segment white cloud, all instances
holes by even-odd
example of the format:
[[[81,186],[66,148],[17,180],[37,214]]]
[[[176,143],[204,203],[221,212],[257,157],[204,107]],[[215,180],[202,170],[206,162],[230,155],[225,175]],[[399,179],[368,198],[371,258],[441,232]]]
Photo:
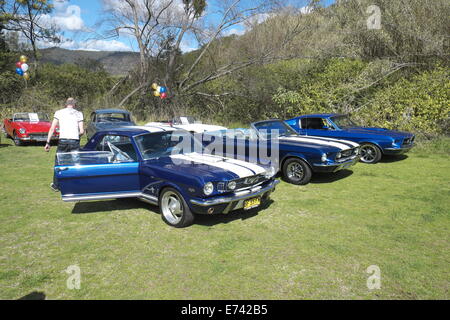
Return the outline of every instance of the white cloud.
[[[244,34],[245,33],[245,29],[241,28],[233,28],[225,30],[224,35],[224,36],[237,35],[239,36]]]
[[[194,42],[184,39],[183,39],[180,45],[180,50],[184,53],[190,52],[198,49],[198,45],[193,43]]]
[[[67,6],[67,3],[55,2],[55,11],[53,15],[45,14],[40,16],[40,22],[48,26],[52,25],[57,27],[63,31],[88,31],[81,16],[81,11],[80,7],[76,5]]]
[[[56,43],[45,41],[39,41],[39,47],[43,48],[54,47],[54,46],[70,50],[100,51],[133,51],[130,47],[122,42],[115,40],[98,40],[94,39],[82,41],[76,41],[68,39],[64,39],[61,43]]]

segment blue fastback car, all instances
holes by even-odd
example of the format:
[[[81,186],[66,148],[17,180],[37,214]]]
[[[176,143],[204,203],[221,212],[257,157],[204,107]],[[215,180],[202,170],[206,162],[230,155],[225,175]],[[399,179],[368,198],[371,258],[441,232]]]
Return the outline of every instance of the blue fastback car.
[[[271,161],[271,165],[281,172],[283,179],[292,184],[303,185],[308,184],[314,172],[330,173],[349,168],[359,161],[359,144],[354,142],[327,138],[301,136],[282,120],[274,119],[252,123],[251,129],[231,129],[204,133],[203,142],[207,148],[213,149],[216,154],[222,154],[251,162],[267,164],[267,160]]]
[[[131,127],[97,132],[80,152],[57,154],[57,162],[54,169],[64,201],[96,200],[135,197],[160,207],[162,219],[168,224],[175,227],[184,227],[193,223],[194,214],[225,214],[238,209],[250,209],[258,207],[267,199],[279,181],[274,179],[275,171],[271,168],[266,169],[260,166],[233,159],[205,154],[201,143],[187,131],[152,127]]]
[[[329,114],[315,114],[305,115],[287,120],[285,121],[300,134],[306,136],[316,136],[321,137],[343,139],[356,142],[361,145],[361,161],[365,163],[376,163],[381,159],[382,155],[395,155],[404,153],[410,150],[414,145],[415,136],[411,133],[397,131],[374,127],[362,127],[355,124],[348,115],[331,113]]]
[[[88,139],[94,135],[98,131],[108,130],[120,127],[127,126],[135,126],[135,124],[132,120],[131,113],[126,110],[120,109],[99,109],[92,112],[89,119],[89,122],[86,128],[86,135]]]

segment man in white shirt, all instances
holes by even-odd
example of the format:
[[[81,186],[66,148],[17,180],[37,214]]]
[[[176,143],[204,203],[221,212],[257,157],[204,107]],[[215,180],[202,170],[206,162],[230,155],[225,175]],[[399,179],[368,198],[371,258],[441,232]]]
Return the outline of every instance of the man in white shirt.
[[[56,153],[62,153],[67,152],[78,151],[80,147],[80,136],[84,134],[83,119],[83,114],[75,109],[77,101],[73,98],[68,98],[65,104],[65,108],[55,112],[53,121],[48,133],[47,142],[45,146],[45,150],[47,153],[50,149],[50,140],[57,126],[59,126],[59,141]],[[52,183],[51,188],[57,191],[58,187],[55,175]]]

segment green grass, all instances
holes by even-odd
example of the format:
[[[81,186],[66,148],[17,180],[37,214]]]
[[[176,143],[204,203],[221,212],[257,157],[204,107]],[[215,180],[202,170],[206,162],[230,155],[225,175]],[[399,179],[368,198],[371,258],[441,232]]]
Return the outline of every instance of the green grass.
[[[0,299],[17,299],[35,291],[43,292],[48,299],[108,299],[315,299],[449,299],[450,271],[449,239],[450,181],[449,140],[444,140],[444,151],[436,154],[431,147],[417,149],[402,160],[391,158],[376,165],[358,164],[351,170],[332,175],[318,175],[308,186],[297,186],[281,183],[272,197],[273,202],[262,211],[218,216],[199,217],[196,224],[186,229],[174,229],[163,223],[155,207],[133,199],[65,204],[48,186],[51,181],[55,147],[49,155],[39,146],[15,147],[3,138],[0,153]],[[70,264],[81,267],[81,290],[70,290],[65,286],[68,275],[65,271]],[[368,275],[366,270],[372,264],[381,268],[381,290],[369,290],[366,285]]]

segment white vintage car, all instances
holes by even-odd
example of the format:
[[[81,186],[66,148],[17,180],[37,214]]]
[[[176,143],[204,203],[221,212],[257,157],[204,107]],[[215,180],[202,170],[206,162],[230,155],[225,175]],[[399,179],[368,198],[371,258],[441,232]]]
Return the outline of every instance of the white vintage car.
[[[212,131],[226,130],[227,128],[222,126],[214,125],[203,124],[199,121],[197,121],[194,117],[190,116],[182,116],[178,117],[174,117],[171,121],[151,122],[144,125],[147,126],[155,126],[164,128],[165,127],[169,127],[173,128],[186,130],[195,133],[200,133]]]

